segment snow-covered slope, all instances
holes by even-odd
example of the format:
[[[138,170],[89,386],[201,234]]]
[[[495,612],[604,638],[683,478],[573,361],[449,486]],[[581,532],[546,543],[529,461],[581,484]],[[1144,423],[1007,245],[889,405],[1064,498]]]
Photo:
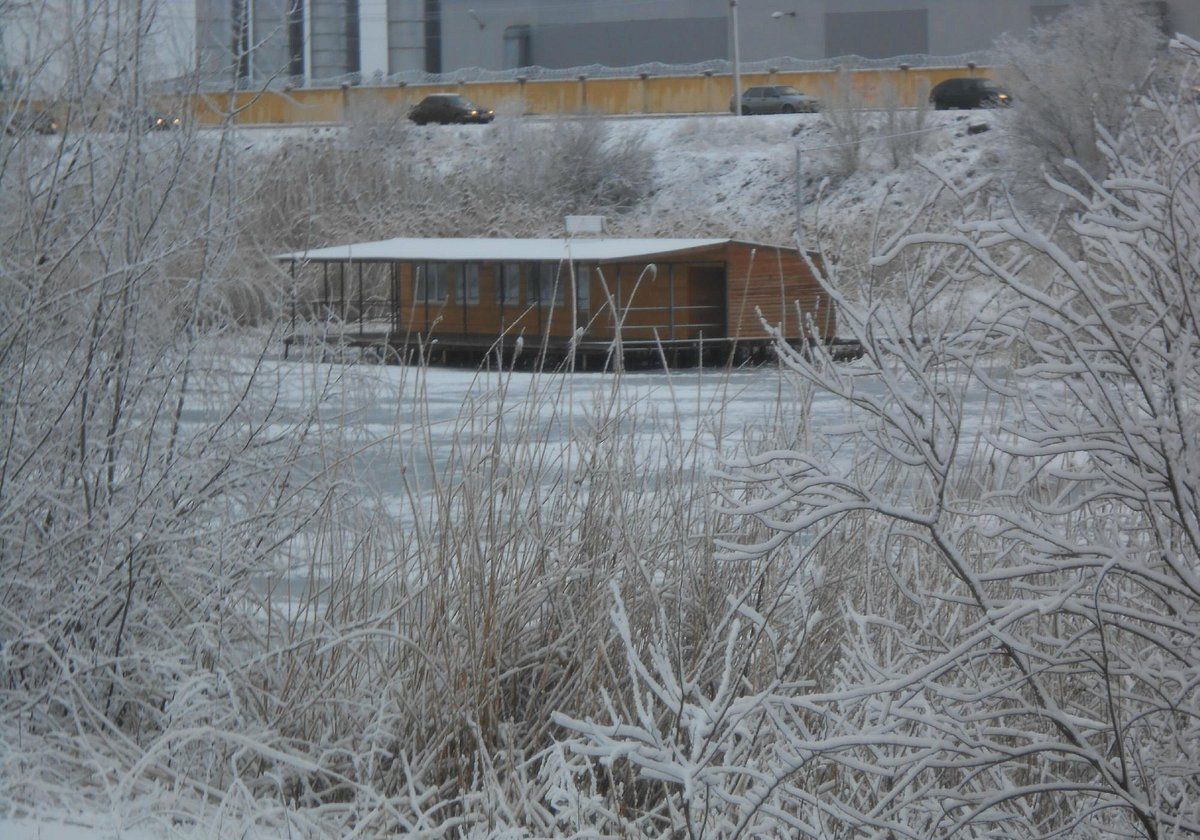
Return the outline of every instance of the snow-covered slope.
[[[653,158],[654,186],[639,204],[607,217],[611,233],[628,236],[727,236],[774,243],[790,242],[795,234],[797,210],[797,149],[799,153],[799,190],[802,239],[812,240],[817,221],[856,242],[869,230],[874,211],[885,202],[899,213],[916,206],[937,181],[926,169],[910,161],[894,169],[884,141],[883,114],[872,116],[860,170],[847,176],[839,173],[835,136],[821,114],[744,117],[721,116],[603,120],[601,129],[618,141],[632,135],[640,138]],[[968,179],[996,171],[1002,160],[1002,136],[1007,115],[1001,112],[929,112],[921,138],[920,157],[934,170],[955,179]],[[548,120],[503,121],[487,126],[396,126],[390,136],[403,138],[406,164],[418,171],[465,172],[481,165],[515,131],[525,132],[528,139],[557,128]],[[306,141],[350,139],[355,128],[248,129],[242,132],[242,146],[267,152]],[[968,134],[968,125],[988,124],[987,132]],[[516,234],[539,235],[548,231],[530,229]]]

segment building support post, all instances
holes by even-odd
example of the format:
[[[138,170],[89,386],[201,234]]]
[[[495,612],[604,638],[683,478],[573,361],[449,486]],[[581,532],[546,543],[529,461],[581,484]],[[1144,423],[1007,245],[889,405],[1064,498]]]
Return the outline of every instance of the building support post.
[[[358,282],[358,313],[359,331],[360,339],[364,334],[364,307],[365,303],[364,296],[363,269],[363,265],[360,261],[357,266]]]
[[[671,357],[673,366],[678,366],[678,351],[675,344],[675,264],[671,262],[668,266],[668,339],[671,346]]]
[[[668,265],[668,294],[669,340],[673,341],[675,338],[675,264],[673,263]]]
[[[492,266],[493,274],[493,284],[494,290],[498,290],[499,300],[500,326],[502,335],[507,329],[507,325],[505,315],[505,309],[507,293],[507,279],[505,276],[505,264],[501,263],[497,263]],[[518,267],[518,289],[520,282],[520,276]]]
[[[616,310],[614,314],[614,338],[618,352],[616,362],[616,368],[619,373],[624,370],[623,321],[622,313],[624,305],[622,298],[622,275],[623,267],[618,264],[615,282],[616,292],[615,300]]]
[[[294,339],[296,330],[297,312],[296,271],[296,263],[294,259],[290,261],[291,293],[291,324],[289,334],[284,343],[284,360],[288,359],[291,344]]]
[[[540,269],[535,269],[537,272],[536,291],[537,290],[534,303],[537,311],[537,317],[538,335],[539,339],[544,338],[543,333],[543,317],[542,304],[543,298],[542,279]]]
[[[394,335],[399,332],[399,326],[398,321],[400,300],[398,271],[399,265],[397,262],[391,262],[390,305],[390,334]]]

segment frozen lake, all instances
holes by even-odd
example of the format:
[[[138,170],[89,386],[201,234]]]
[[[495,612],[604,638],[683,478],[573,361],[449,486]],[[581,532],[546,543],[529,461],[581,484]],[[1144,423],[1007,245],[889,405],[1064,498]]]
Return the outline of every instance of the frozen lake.
[[[645,469],[651,472],[682,451],[715,467],[723,455],[751,449],[768,429],[844,430],[851,419],[842,400],[817,391],[807,402],[797,377],[774,364],[738,370],[710,369],[621,373],[561,373],[493,372],[456,369],[276,361],[266,362],[258,374],[256,393],[276,406],[275,425],[281,428],[310,419],[322,451],[366,492],[409,501],[432,488],[443,473],[456,473],[485,446],[508,450],[510,463],[521,469],[522,459],[513,449],[538,453],[537,469],[549,474],[568,470],[586,442],[614,435],[644,455]],[[216,421],[224,411],[218,388],[194,401],[186,418],[200,425]],[[989,411],[982,392],[963,403],[964,446],[976,435]],[[877,396],[884,394],[877,380],[861,380],[858,387]],[[237,369],[251,362],[239,358]]]

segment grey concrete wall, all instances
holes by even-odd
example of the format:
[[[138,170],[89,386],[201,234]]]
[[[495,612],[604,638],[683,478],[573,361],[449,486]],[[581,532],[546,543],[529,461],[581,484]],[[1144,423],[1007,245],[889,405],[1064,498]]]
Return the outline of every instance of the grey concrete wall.
[[[533,64],[550,68],[562,68],[593,64],[612,66],[626,66],[658,61],[669,63],[691,63],[724,56],[728,39],[727,20],[723,17],[553,24],[540,24],[531,27],[531,59]]]
[[[1200,38],[1200,0],[1171,0],[1168,4],[1171,25],[1174,30],[1194,38]]]
[[[536,46],[538,30],[567,25],[597,24],[624,20],[624,25],[610,37],[579,39],[580,57],[572,62],[562,49],[553,51],[554,67],[600,63],[617,66],[656,60],[690,62],[733,55],[728,40],[723,51],[707,40],[680,49],[682,24],[674,37],[657,21],[728,18],[728,0],[649,0],[630,5],[599,0],[442,0],[443,69],[473,66],[503,69],[503,32],[508,26],[529,25]],[[886,13],[925,11],[927,22],[927,53],[935,55],[952,55],[990,48],[998,35],[1023,33],[1041,17],[1046,17],[1078,0],[739,0],[740,47],[743,59],[750,61],[789,56],[805,59],[827,59],[826,14],[861,13],[862,44],[870,46],[889,40],[896,20]],[[1200,0],[1167,0],[1174,29],[1200,38]],[[898,41],[891,54],[912,53],[916,39],[908,38]],[[656,48],[664,56],[672,50],[688,55],[686,59],[639,57]],[[639,21],[647,23],[644,31],[638,32]],[[639,56],[635,61],[624,57],[631,54]],[[871,49],[878,55],[889,50]],[[534,54],[534,64],[543,64]]]
[[[510,26],[529,26],[533,63],[554,67],[599,64],[621,66],[656,61],[687,63],[732,56],[727,0],[640,0],[636,5],[589,0],[442,0],[441,33],[443,71],[472,66],[504,69],[504,31]],[[844,49],[876,55],[925,51],[935,55],[952,55],[988,48],[1000,33],[1020,34],[1039,18],[1049,16],[1072,0],[746,0],[739,0],[740,43],[743,60],[751,61],[786,56],[818,60]],[[386,3],[386,20],[363,21],[360,38],[385,50],[389,74],[425,68],[425,0],[378,0]],[[361,62],[351,55],[347,0],[308,0],[310,75],[315,79],[339,77]],[[205,73],[233,79],[231,0],[195,0],[195,41],[197,62]],[[289,0],[254,0],[254,29],[259,53],[254,64],[256,81],[288,68],[289,42],[284,17]],[[1200,0],[1167,0],[1173,29],[1200,38]],[[926,50],[920,50],[916,29],[897,28],[895,13],[924,12]],[[831,41],[829,14],[856,14],[851,27],[842,26]],[[848,21],[844,18],[833,21],[833,28]]]
[[[503,69],[503,33],[508,26],[529,25],[535,41],[539,28],[627,21],[609,37],[580,39],[580,59],[572,60],[558,48],[552,53],[558,65],[601,63],[616,66],[666,58],[640,58],[657,49],[662,56],[680,48],[675,42],[683,40],[657,21],[728,18],[727,0],[655,0],[631,5],[595,0],[442,0],[443,62],[445,70],[471,66]],[[787,56],[808,59],[826,58],[826,13],[926,12],[928,53],[950,55],[989,48],[999,34],[1024,32],[1034,20],[1034,6],[1053,6],[1070,0],[926,0],[739,0],[740,49],[745,61]],[[877,45],[887,41],[897,19],[886,14],[861,16],[862,44]],[[707,39],[684,49],[689,61],[730,57],[731,49],[727,39],[724,50]],[[1172,7],[1187,7],[1177,18],[1200,17],[1200,1],[1173,0]],[[900,53],[912,52],[916,40],[908,37],[894,49]],[[643,32],[638,32],[638,21],[648,22]],[[640,57],[635,61],[624,58],[632,53]],[[878,54],[889,50],[872,48]]]
[[[824,13],[825,56],[856,55],[871,58],[883,58],[898,55],[916,55],[929,53],[929,32],[928,9],[920,9],[861,12],[828,12]]]
[[[915,37],[898,38],[890,50],[876,48],[889,40],[896,22],[895,13],[925,11],[927,23],[927,53],[934,55],[954,55],[989,48],[997,36],[1004,32],[1021,33],[1031,25],[1033,3],[1028,0],[796,0],[791,4],[777,0],[741,0],[742,55],[747,60],[758,60],[781,56],[814,59],[833,57],[827,50],[826,14],[860,13],[857,23],[861,30],[859,43],[877,56],[912,53],[917,41]],[[771,17],[773,10],[790,13],[777,19]],[[914,35],[905,29],[897,35]]]
[[[580,49],[587,45],[589,61],[568,61],[567,65],[614,62],[597,56],[647,55],[654,49],[687,51],[687,46],[675,44],[681,38],[670,35],[670,27],[664,21],[725,19],[728,7],[727,0],[648,0],[636,4],[612,3],[601,0],[543,0],[442,0],[443,69],[448,70],[472,66],[496,69],[504,68],[504,31],[508,26],[529,25],[535,52],[540,29],[543,33],[544,50],[553,47],[551,56],[563,55],[559,47],[565,41],[553,35],[554,27],[584,24],[623,24],[615,29],[596,28],[592,30],[598,37],[579,40]],[[687,59],[692,61],[726,57],[721,44],[706,43],[703,50],[693,49],[688,55],[715,50],[720,54]],[[660,21],[643,32],[638,31],[638,21]],[[635,63],[663,59],[643,58]],[[535,54],[533,63],[540,63]]]

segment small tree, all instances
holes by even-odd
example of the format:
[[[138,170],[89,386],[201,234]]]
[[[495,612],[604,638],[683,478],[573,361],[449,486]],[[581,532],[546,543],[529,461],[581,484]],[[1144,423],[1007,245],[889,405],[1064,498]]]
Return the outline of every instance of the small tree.
[[[885,113],[884,139],[893,167],[898,170],[920,153],[924,143],[929,112],[928,83],[923,80],[917,90],[915,108],[905,110],[899,89],[892,83],[886,83],[883,92],[883,104]]]
[[[1048,24],[1032,30],[1027,37],[1002,39],[999,44],[1000,64],[1007,68],[1003,77],[1017,101],[1012,130],[1019,149],[1027,153],[1035,171],[1045,164],[1058,179],[1079,185],[1081,176],[1063,161],[1075,161],[1093,176],[1103,174],[1106,163],[1097,143],[1099,130],[1114,136],[1120,132],[1130,112],[1129,107],[1145,79],[1161,39],[1144,6],[1125,0],[1099,0],[1073,6]]]

